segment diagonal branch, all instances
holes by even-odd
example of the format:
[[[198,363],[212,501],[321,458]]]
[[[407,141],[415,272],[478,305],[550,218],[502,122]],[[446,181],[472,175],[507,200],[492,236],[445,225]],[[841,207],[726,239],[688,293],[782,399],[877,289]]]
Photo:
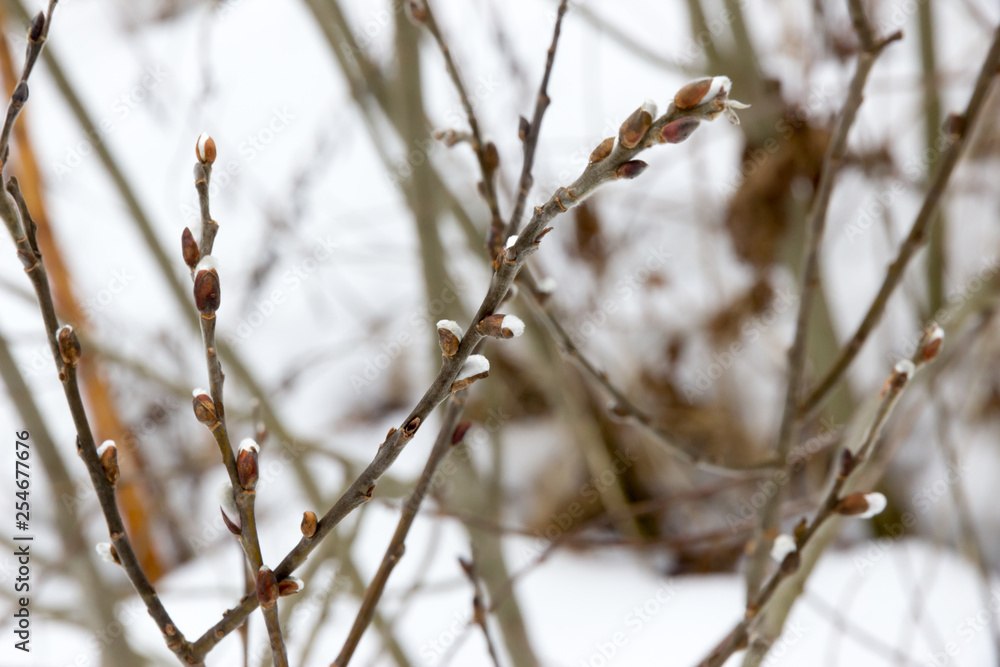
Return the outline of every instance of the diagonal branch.
[[[994,32],[994,38],[980,71],[966,110],[958,122],[957,132],[951,138],[952,142],[944,151],[937,171],[930,184],[927,194],[910,231],[888,269],[882,285],[862,321],[849,341],[824,376],[807,395],[798,408],[800,415],[807,416],[813,413],[823,402],[842,378],[881,318],[892,294],[901,281],[908,264],[927,240],[929,227],[935,218],[935,213],[966,144],[980,118],[989,90],[1000,66],[1000,26]]]

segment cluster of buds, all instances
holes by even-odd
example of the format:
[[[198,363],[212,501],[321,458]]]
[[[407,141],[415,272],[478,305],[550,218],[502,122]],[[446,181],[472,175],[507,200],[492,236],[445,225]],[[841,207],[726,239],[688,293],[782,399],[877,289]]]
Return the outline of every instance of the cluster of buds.
[[[196,306],[202,317],[209,319],[213,318],[221,302],[221,287],[215,258],[209,255],[200,259],[194,270],[195,274],[194,285],[194,295]]]
[[[303,536],[307,538],[311,538],[315,535],[318,525],[317,515],[311,511],[304,511],[300,527],[300,529]]]
[[[525,326],[523,321],[514,315],[495,314],[487,317],[478,323],[477,330],[481,335],[497,338],[509,339],[521,336],[524,332]]]
[[[241,535],[241,524],[239,510],[235,500],[233,485],[227,480],[220,485],[218,492],[218,499],[220,503],[220,509],[224,523],[229,531],[233,534],[238,536]]]
[[[437,322],[437,327],[439,343],[443,355],[448,358],[454,357],[458,351],[463,332],[460,326],[454,320],[442,320]]]
[[[869,519],[881,513],[887,507],[887,499],[882,493],[863,493],[859,492],[850,494],[839,499],[834,509],[838,514],[846,516],[854,516],[860,519]]]
[[[253,491],[259,478],[259,446],[253,439],[247,438],[241,442],[238,452],[237,461],[237,470],[241,486],[247,491]]]
[[[482,355],[471,355],[467,360],[453,382],[451,389],[452,393],[459,391],[468,387],[478,380],[483,379],[489,376],[490,364],[487,358]]]
[[[676,109],[685,111],[692,110],[698,110],[703,117],[709,120],[714,120],[719,114],[724,114],[731,123],[737,125],[741,122],[734,111],[749,108],[749,105],[729,99],[732,82],[727,76],[716,76],[701,79],[691,82],[682,87],[676,94],[673,102]]]
[[[107,480],[113,487],[120,478],[120,471],[117,458],[117,449],[114,440],[107,440],[97,448],[97,454],[99,458]]]
[[[215,142],[209,134],[204,132],[199,135],[196,144],[196,156],[199,162],[204,165],[213,165],[217,155]]]
[[[267,566],[262,565],[258,572],[256,580],[256,589],[258,600],[262,609],[268,610],[274,608],[280,593],[279,585],[273,572]]]
[[[57,332],[57,340],[61,358],[65,366],[74,368],[78,365],[82,350],[79,340],[71,325],[65,325]]]

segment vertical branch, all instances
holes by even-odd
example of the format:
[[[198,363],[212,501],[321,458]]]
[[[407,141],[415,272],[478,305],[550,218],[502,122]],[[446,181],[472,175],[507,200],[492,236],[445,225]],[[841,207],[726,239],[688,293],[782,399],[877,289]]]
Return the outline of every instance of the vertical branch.
[[[819,282],[819,261],[828,208],[834,184],[846,151],[849,133],[862,102],[865,84],[877,57],[885,46],[903,36],[898,32],[877,42],[873,40],[871,30],[858,0],[850,0],[850,5],[862,46],[844,105],[840,114],[824,160],[820,181],[807,222],[807,250],[802,279],[794,340],[788,356],[788,366],[784,408],[779,430],[776,455],[781,464],[787,466],[786,458],[797,436],[799,416],[797,411],[805,366],[811,309]],[[761,514],[761,522],[756,537],[754,550],[747,567],[747,601],[754,598],[762,581],[773,539],[772,535],[780,517],[780,507],[783,495],[780,488],[770,497]]]
[[[527,199],[534,181],[532,174],[536,149],[540,134],[543,117],[550,103],[550,99],[547,92],[561,30],[562,23],[568,7],[568,0],[561,0],[558,8],[552,41],[548,50],[543,76],[538,93],[533,117],[530,123],[521,118],[521,128],[524,156],[524,160],[517,193],[517,199],[505,232],[505,239],[518,232]]]

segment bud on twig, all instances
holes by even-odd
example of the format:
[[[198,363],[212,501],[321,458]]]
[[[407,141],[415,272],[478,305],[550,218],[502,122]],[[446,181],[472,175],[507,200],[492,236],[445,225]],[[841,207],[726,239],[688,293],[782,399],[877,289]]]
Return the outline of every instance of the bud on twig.
[[[524,322],[514,315],[494,314],[483,319],[477,326],[477,331],[484,336],[507,339],[518,337],[524,333]]]
[[[406,0],[406,13],[408,18],[414,25],[421,26],[425,24],[427,19],[427,13],[423,3],[418,0]]]
[[[268,610],[275,607],[279,593],[278,583],[274,574],[267,566],[262,565],[258,572],[256,580],[256,589],[258,600],[262,609]]]
[[[121,562],[116,549],[113,544],[106,542],[102,542],[95,545],[95,550],[104,561],[121,565]]]
[[[887,507],[887,498],[881,493],[859,493],[850,494],[840,499],[834,509],[837,513],[847,516],[855,516],[861,519],[869,519],[881,513]]]
[[[630,150],[639,145],[651,126],[656,113],[656,104],[650,100],[646,100],[643,105],[631,114],[624,122],[620,128],[619,141],[622,146]]]
[[[485,166],[488,173],[491,173],[499,167],[500,159],[496,145],[491,141],[485,144],[483,153]]]
[[[193,407],[196,418],[199,422],[207,426],[211,427],[218,422],[218,418],[216,408],[214,402],[204,389],[195,389],[193,392]]]
[[[626,180],[636,178],[648,167],[648,163],[640,160],[633,160],[624,163],[618,167],[615,173],[617,178]]]
[[[892,373],[886,381],[881,394],[883,397],[891,391],[896,392],[901,391],[912,377],[916,371],[915,365],[909,359],[904,359],[897,362]]]
[[[945,333],[943,329],[935,322],[924,332],[920,357],[921,363],[927,363],[934,360],[939,354],[943,344]]]
[[[312,538],[316,532],[318,523],[316,514],[311,511],[304,511],[300,527],[300,529],[303,536],[307,538]]]
[[[676,93],[674,100],[675,107],[680,110],[691,110],[698,109],[703,117],[712,120],[722,112],[732,124],[739,124],[739,120],[734,110],[745,109],[750,106],[728,98],[732,83],[728,77],[721,76],[696,80],[684,86]]]
[[[795,538],[787,534],[779,534],[774,540],[770,554],[772,559],[779,563],[783,563],[788,556],[797,550]]]
[[[463,332],[457,322],[450,320],[442,320],[437,323],[437,328],[440,346],[444,356],[450,358],[454,356],[458,351]]]
[[[36,43],[39,41],[44,31],[46,20],[44,12],[40,11],[33,17],[29,27],[28,36],[29,42]]]
[[[213,164],[216,158],[216,145],[214,141],[208,134],[203,132],[198,138],[196,145],[196,156],[199,162],[203,164],[209,165]]]
[[[259,476],[259,447],[254,440],[247,438],[241,442],[237,458],[237,470],[240,483],[243,488],[248,491],[252,491],[255,487]]]
[[[182,252],[185,263],[190,269],[194,270],[200,259],[200,253],[197,242],[192,231],[187,226],[182,233]]]
[[[65,325],[58,331],[57,338],[58,344],[63,363],[69,367],[76,367],[82,353],[82,349],[77,336],[73,330],[72,325]]]
[[[516,254],[514,247],[519,239],[518,235],[512,235],[506,240],[504,256],[506,261],[512,262],[516,261]]]
[[[452,393],[466,388],[478,380],[488,377],[490,366],[488,359],[482,355],[471,355],[466,361],[464,365],[452,384],[451,391]]]
[[[117,451],[116,446],[113,440],[107,440],[97,448],[97,453],[108,481],[113,487],[120,478],[120,471],[117,459]]]
[[[457,445],[461,443],[472,424],[468,420],[458,423],[452,435],[452,446]]]
[[[227,527],[233,534],[239,536],[241,533],[241,524],[239,512],[235,499],[232,484],[226,480],[219,488],[218,496],[222,516]]]
[[[599,144],[592,152],[589,159],[589,164],[593,165],[602,161],[609,156],[613,149],[615,140],[613,137],[608,137]]]
[[[278,583],[279,597],[288,596],[302,592],[304,589],[304,584],[303,580],[295,576],[290,576]]]
[[[700,120],[695,117],[688,116],[673,121],[665,125],[660,132],[660,139],[665,143],[676,144],[685,141],[694,131],[700,124]]]
[[[221,287],[214,257],[209,255],[201,259],[195,269],[194,294],[196,306],[203,317],[210,318],[214,316],[221,303]]]

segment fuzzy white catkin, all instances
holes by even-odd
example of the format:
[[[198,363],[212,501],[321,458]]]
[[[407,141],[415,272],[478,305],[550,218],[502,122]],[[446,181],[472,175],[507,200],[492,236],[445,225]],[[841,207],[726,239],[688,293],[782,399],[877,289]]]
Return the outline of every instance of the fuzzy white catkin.
[[[193,390],[192,394],[193,398],[196,398],[201,395],[208,395],[208,394],[207,390],[201,388],[197,388]]]
[[[648,113],[655,119],[657,115],[657,104],[652,100],[648,99],[643,102],[640,108]]]
[[[525,325],[521,319],[513,315],[505,315],[501,322],[501,329],[509,329],[515,338],[520,336],[524,333]]]
[[[113,440],[105,440],[97,449],[97,454],[99,458],[103,456],[104,452],[111,448],[117,447]]]
[[[916,370],[915,365],[908,359],[904,359],[897,362],[894,370],[901,375],[905,375],[908,379],[912,378]]]
[[[459,381],[488,372],[490,368],[489,360],[484,355],[471,355],[463,366],[455,381]]]
[[[795,540],[791,535],[785,534],[780,534],[775,539],[770,554],[772,559],[781,564],[788,555],[796,550],[796,545]]]
[[[210,138],[210,135],[206,132],[204,132],[199,135],[197,142],[197,153],[200,160],[204,161],[207,159],[206,150],[206,146],[207,142]]]
[[[196,266],[194,272],[195,275],[202,271],[209,271],[214,270],[218,273],[218,263],[215,257],[211,255],[207,255],[202,257]]]
[[[701,101],[701,103],[705,103],[711,101],[723,91],[728,94],[731,88],[731,80],[725,76],[717,76],[713,78],[709,89]]]
[[[101,542],[95,545],[95,550],[102,560],[111,563],[115,563],[114,557],[112,554],[112,544],[105,542]]]
[[[444,329],[454,334],[457,338],[461,339],[464,333],[458,323],[452,320],[442,320],[437,322],[436,327],[439,329]]]
[[[507,250],[508,249],[512,248],[516,243],[518,239],[518,235],[513,235],[508,238],[505,246]]]
[[[868,509],[857,516],[861,519],[869,519],[881,513],[887,507],[887,498],[881,493],[871,493],[865,494],[864,497],[868,504]]]
[[[238,524],[239,516],[239,511],[235,501],[232,484],[228,481],[221,483],[217,493],[220,505],[231,521]]]
[[[294,576],[290,576],[286,578],[286,581],[294,582],[297,586],[297,592],[301,593],[304,589],[304,582],[301,578]]]
[[[259,452],[259,446],[253,439],[249,438],[245,438],[241,443],[239,447],[239,452],[242,452],[246,450],[251,450],[255,452]]]

